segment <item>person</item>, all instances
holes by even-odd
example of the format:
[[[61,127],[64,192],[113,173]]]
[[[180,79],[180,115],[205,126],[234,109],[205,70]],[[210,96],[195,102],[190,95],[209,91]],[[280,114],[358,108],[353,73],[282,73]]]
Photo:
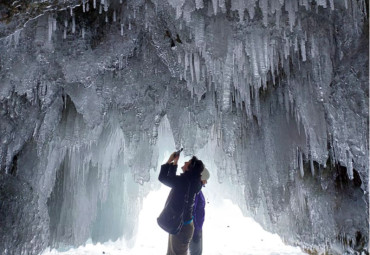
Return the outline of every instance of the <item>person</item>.
[[[180,176],[176,176],[177,164],[180,155],[174,152],[169,158],[166,164],[162,164],[158,180],[171,188],[169,196],[173,202],[173,206],[179,210],[184,208],[183,221],[183,225],[179,232],[175,235],[169,234],[167,255],[187,255],[189,247],[190,241],[192,239],[194,228],[193,217],[192,213],[196,195],[201,189],[201,184],[200,179],[204,166],[203,162],[194,156],[181,167],[183,172]]]
[[[202,254],[203,242],[202,238],[203,234],[202,227],[203,227],[205,212],[205,199],[203,194],[201,190],[196,196],[195,199],[194,207],[193,211],[194,223],[194,233],[189,247],[190,249],[190,255],[200,255]],[[206,184],[210,176],[209,172],[205,167],[201,175],[201,182],[203,186]]]

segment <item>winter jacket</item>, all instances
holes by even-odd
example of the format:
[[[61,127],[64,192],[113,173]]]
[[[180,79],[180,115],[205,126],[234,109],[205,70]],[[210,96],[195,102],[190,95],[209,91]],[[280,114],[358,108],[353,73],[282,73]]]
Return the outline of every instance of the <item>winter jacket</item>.
[[[180,176],[176,176],[177,165],[169,164],[163,164],[161,168],[158,180],[167,186],[172,188],[168,197],[166,204],[169,202],[173,203],[172,206],[177,210],[181,211],[184,205],[184,216],[183,218],[184,222],[191,220],[193,216],[192,216],[195,199],[196,194],[201,190],[201,185],[200,176],[194,176],[189,172],[182,173]],[[186,193],[189,189],[189,194],[188,199],[186,202]]]
[[[194,235],[196,235],[202,230],[203,222],[204,224],[205,208],[205,199],[203,194],[201,190],[196,196],[193,210],[194,222],[194,227],[195,227],[194,231]]]

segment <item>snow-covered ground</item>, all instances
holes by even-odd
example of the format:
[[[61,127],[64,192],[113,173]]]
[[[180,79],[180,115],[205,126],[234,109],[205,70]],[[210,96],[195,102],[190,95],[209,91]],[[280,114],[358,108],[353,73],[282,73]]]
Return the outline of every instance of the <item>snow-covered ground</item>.
[[[229,200],[225,199],[216,204],[209,201],[206,206],[206,217],[203,230],[204,240],[204,255],[262,255],[292,255],[305,254],[298,248],[284,245],[278,235],[264,231],[260,225],[256,223],[253,219],[243,216],[240,208]],[[159,190],[150,192],[143,202],[143,208],[139,216],[139,224],[136,239],[128,242],[123,240],[94,245],[90,243],[75,249],[71,249],[66,251],[47,250],[41,255],[55,255],[59,254],[78,255],[83,255],[87,254],[96,255],[104,254],[111,255],[126,254],[133,255],[166,254],[167,242],[168,236],[157,224],[156,219],[161,211],[169,192],[169,188],[162,186]],[[207,200],[207,188],[204,193]]]

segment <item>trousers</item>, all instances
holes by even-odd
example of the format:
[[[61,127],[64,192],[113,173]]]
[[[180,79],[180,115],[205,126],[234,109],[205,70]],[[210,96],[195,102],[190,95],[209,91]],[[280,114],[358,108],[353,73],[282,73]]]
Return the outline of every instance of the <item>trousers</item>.
[[[191,223],[183,226],[179,232],[175,235],[170,234],[169,237],[168,242],[168,246],[167,255],[187,255],[188,253],[189,245],[193,235],[194,229],[194,224],[192,221]]]
[[[202,230],[200,230],[199,234],[197,236],[193,236],[193,237],[190,243],[190,255],[202,255],[203,242],[202,241]]]

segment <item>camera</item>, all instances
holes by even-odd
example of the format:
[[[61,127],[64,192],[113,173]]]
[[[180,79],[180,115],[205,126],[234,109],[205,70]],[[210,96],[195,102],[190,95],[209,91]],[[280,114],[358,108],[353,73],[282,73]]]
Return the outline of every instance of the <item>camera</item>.
[[[181,149],[175,152],[175,157],[178,157],[183,150],[183,148],[181,148]]]

